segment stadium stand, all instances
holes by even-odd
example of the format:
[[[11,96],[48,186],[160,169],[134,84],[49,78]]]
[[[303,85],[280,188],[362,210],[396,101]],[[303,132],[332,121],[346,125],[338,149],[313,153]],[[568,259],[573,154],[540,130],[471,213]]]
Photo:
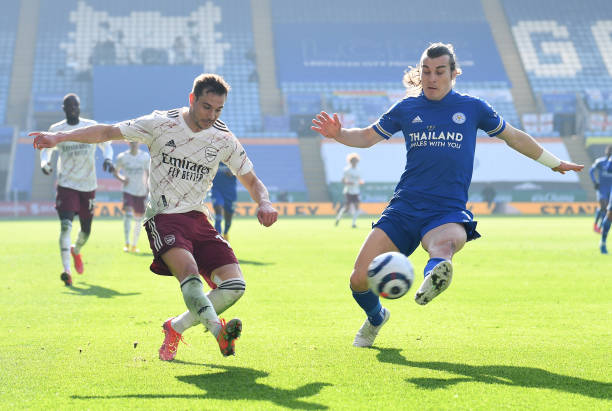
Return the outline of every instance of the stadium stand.
[[[401,76],[406,68],[417,63],[420,56],[416,55],[432,41],[454,42],[464,73],[457,82],[457,90],[463,92],[475,90],[488,94],[489,101],[511,124],[520,124],[509,90],[509,83],[495,45],[491,37],[488,24],[478,0],[457,3],[446,0],[437,0],[430,4],[438,12],[428,16],[407,12],[404,4],[390,1],[376,2],[342,0],[333,2],[317,1],[301,3],[272,0],[271,6],[277,61],[277,74],[280,87],[285,97],[288,115],[291,119],[292,130],[301,135],[310,133],[301,117],[323,109],[340,112],[349,126],[367,126],[404,95]]]
[[[23,131],[20,135],[19,141],[16,148],[13,166],[14,170],[10,185],[11,197],[21,200],[29,200],[31,196],[32,184],[32,178],[36,163],[38,159],[38,155],[36,151],[32,149],[31,139],[27,138],[27,133]]]
[[[588,4],[577,2],[560,2],[553,0],[541,0],[536,2],[529,0],[502,0],[509,21],[512,26],[513,34],[532,87],[536,93],[581,93],[590,88],[612,90],[612,41],[609,36],[612,31],[612,4],[607,0],[589,0]]]
[[[10,2],[3,2],[2,7],[2,13],[0,13],[0,124],[4,124],[6,112],[6,104],[8,96],[15,43],[20,3],[15,0]]]
[[[255,171],[258,176],[265,184],[270,192],[271,200],[276,201],[304,201],[309,200],[302,170],[302,164],[299,146],[295,138],[290,139],[243,139],[242,143],[249,157],[255,165]],[[245,189],[240,185],[239,192],[239,200],[248,200],[248,195]]]
[[[123,83],[120,77],[114,79],[115,101],[122,101],[122,90],[149,87],[160,82],[172,83],[168,79],[140,73],[144,66],[163,66],[172,65],[191,66],[193,72],[210,71],[222,74],[234,89],[222,116],[238,135],[261,131],[257,76],[255,69],[249,0],[213,1],[188,0],[177,2],[139,0],[127,2],[116,0],[68,0],[60,2],[42,0],[41,5],[34,77],[33,94],[36,98],[35,108],[44,108],[45,102],[57,100],[57,96],[71,91],[81,95],[82,112],[108,120],[118,120],[130,117],[110,118],[93,105],[97,67],[128,66],[123,69],[137,73],[127,77],[132,83]],[[140,114],[146,114],[157,107],[140,98],[140,105],[130,108]],[[164,100],[169,106],[186,105],[188,88],[183,91],[184,97],[179,101]],[[135,85],[134,78],[141,80]]]

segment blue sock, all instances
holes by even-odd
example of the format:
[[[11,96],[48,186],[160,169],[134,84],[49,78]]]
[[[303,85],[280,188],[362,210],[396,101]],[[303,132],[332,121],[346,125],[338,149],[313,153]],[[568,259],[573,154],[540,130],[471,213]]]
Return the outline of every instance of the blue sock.
[[[424,269],[424,277],[428,277],[426,276],[430,274],[428,273],[439,263],[445,260],[444,258],[431,258],[427,263]]]
[[[598,225],[602,218],[605,214],[604,215],[604,210],[603,210],[600,208],[598,208],[596,212],[595,223],[597,225]]]
[[[384,313],[383,308],[380,302],[379,297],[370,290],[363,292],[358,292],[352,291],[353,297],[358,304],[365,312],[369,320],[372,325],[377,326],[381,324],[384,318]]]
[[[222,233],[221,228],[221,226],[223,218],[220,216],[216,216],[215,219],[215,229],[218,233]]]
[[[611,222],[606,216],[603,221],[602,224],[602,241],[605,245],[607,238],[607,236],[611,226]]]

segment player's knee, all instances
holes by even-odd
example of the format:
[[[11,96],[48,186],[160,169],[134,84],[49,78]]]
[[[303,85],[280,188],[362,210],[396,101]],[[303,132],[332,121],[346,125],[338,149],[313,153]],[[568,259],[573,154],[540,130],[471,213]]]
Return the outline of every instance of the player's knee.
[[[363,291],[367,290],[368,286],[367,279],[367,270],[361,270],[357,268],[354,268],[351,274],[350,279],[350,286],[353,291]]]

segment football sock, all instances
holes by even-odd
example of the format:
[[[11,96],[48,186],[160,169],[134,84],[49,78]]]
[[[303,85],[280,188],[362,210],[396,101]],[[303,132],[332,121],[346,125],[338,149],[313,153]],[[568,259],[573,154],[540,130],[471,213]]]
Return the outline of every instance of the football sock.
[[[603,219],[602,226],[602,243],[605,244],[607,240],[607,238],[611,225],[612,222],[609,220],[607,216]]]
[[[133,216],[132,212],[126,212],[124,215],[123,224],[124,222],[124,232],[125,244],[129,245],[130,243],[129,239],[130,235],[131,228],[131,224]]]
[[[596,211],[595,218],[595,224],[598,225],[599,225],[600,222],[605,215],[605,210],[602,210],[599,206]]]
[[[336,217],[336,221],[339,221],[342,217],[345,211],[345,207],[343,206],[342,206],[339,211]]]
[[[424,277],[427,277],[432,269],[439,263],[445,260],[444,258],[430,258],[426,265],[424,269]]]
[[[232,221],[232,214],[228,213],[225,214],[224,234],[227,234],[229,231]]]
[[[84,233],[83,231],[80,231],[77,238],[74,249],[75,254],[80,254],[80,249],[84,246],[88,239],[89,235],[88,233]]]
[[[245,291],[246,284],[244,280],[240,278],[231,278],[218,284],[217,288],[210,291],[207,295],[208,298],[211,302],[217,314],[220,314],[226,310],[242,297]]]
[[[140,217],[134,217],[134,221],[135,223],[133,231],[133,240],[132,245],[136,247],[138,243],[141,230],[143,217],[139,216]]]
[[[181,282],[181,289],[185,303],[190,312],[209,330],[210,330],[216,338],[221,329],[220,321],[211,302],[204,293],[203,289],[203,285],[198,275],[190,275]]]
[[[174,330],[180,334],[183,334],[187,329],[200,324],[200,319],[196,316],[194,316],[189,310],[176,317],[171,320],[171,325]]]
[[[381,324],[384,319],[384,315],[383,308],[380,302],[379,297],[370,290],[362,292],[358,292],[352,291],[353,297],[359,306],[364,310],[366,314],[368,319],[372,325],[377,326]]]
[[[218,233],[222,233],[222,228],[221,226],[223,218],[221,214],[219,213],[218,212],[215,216],[215,229]]]
[[[70,257],[71,235],[72,222],[68,219],[61,219],[61,229],[59,241],[62,264],[65,272],[70,273]]]

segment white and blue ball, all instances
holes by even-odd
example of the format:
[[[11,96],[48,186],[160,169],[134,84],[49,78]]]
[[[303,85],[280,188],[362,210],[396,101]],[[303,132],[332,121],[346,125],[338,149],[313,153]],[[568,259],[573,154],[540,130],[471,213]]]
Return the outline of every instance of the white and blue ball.
[[[398,252],[386,252],[375,257],[370,264],[368,270],[368,286],[373,292],[381,297],[388,299],[396,299],[401,297],[407,293],[411,286],[414,280],[414,271],[411,263],[406,256]]]

